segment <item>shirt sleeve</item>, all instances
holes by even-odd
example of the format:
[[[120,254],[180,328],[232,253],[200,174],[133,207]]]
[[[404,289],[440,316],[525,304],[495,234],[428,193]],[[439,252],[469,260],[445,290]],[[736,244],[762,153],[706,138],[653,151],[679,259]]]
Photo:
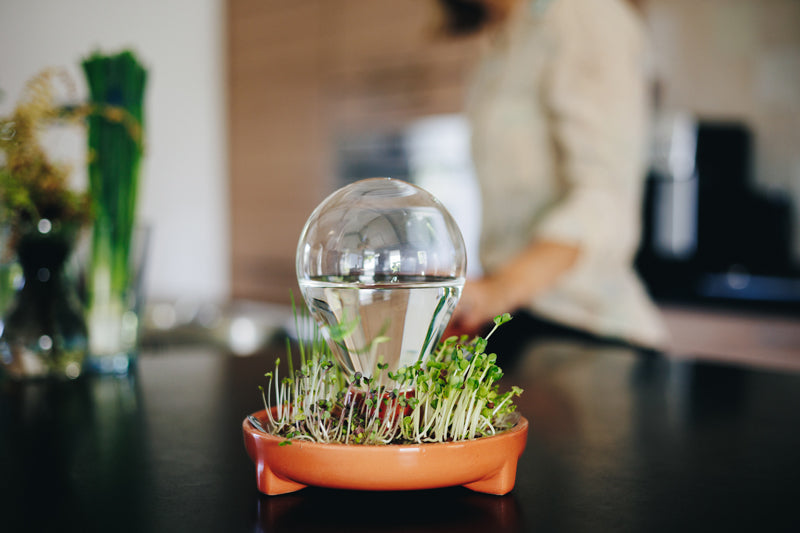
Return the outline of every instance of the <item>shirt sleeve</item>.
[[[635,14],[618,0],[596,0],[592,1],[560,0],[551,6],[550,21],[555,43],[546,75],[544,96],[556,155],[558,178],[562,192],[560,199],[546,213],[537,228],[535,237],[575,244],[587,252],[631,254],[638,243],[641,212],[640,204],[646,142],[646,100],[643,37]]]

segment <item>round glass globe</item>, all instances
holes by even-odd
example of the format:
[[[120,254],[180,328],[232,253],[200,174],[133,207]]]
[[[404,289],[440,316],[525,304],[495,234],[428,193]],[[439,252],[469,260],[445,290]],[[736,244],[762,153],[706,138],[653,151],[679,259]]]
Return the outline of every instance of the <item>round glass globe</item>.
[[[426,358],[439,341],[460,295],[466,273],[466,256],[463,238],[455,221],[439,201],[425,190],[403,181],[389,178],[372,178],[353,183],[334,192],[315,209],[305,224],[297,247],[296,266],[299,285],[305,301],[340,364],[351,374],[374,376],[377,363],[384,362],[392,370]]]

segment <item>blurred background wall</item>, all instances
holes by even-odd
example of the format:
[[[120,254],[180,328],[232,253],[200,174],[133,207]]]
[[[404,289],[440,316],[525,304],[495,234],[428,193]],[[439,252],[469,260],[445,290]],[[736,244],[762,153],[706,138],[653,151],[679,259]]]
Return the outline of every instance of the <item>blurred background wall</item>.
[[[230,177],[231,206],[232,291],[234,296],[286,302],[295,283],[294,256],[300,229],[315,206],[330,192],[364,172],[377,176],[406,177],[403,131],[418,118],[460,111],[464,76],[468,68],[471,48],[465,43],[436,39],[434,2],[426,0],[308,0],[289,2],[274,0],[228,0],[228,42]]]
[[[294,283],[294,251],[301,226],[314,206],[344,181],[372,172],[414,178],[408,132],[435,131],[426,125],[439,119],[454,136],[453,151],[463,152],[463,129],[458,120],[465,82],[477,51],[475,41],[446,41],[436,38],[434,0],[144,0],[132,3],[91,0],[4,0],[0,5],[0,87],[4,92],[0,112],[9,111],[27,78],[46,66],[68,67],[83,94],[83,80],[78,68],[80,59],[98,47],[108,52],[131,46],[150,68],[147,108],[149,146],[144,167],[141,214],[155,228],[148,287],[152,298],[239,299],[285,302]],[[800,251],[800,101],[800,0],[647,0],[643,2],[653,44],[653,76],[658,83],[661,107],[699,120],[745,127],[744,146],[751,143],[752,153],[741,158],[748,189],[777,200],[792,221],[784,239],[790,256],[783,275],[795,273]],[[742,284],[736,257],[719,265],[725,283]],[[731,232],[736,246],[739,231],[761,236],[752,224]],[[744,203],[739,219],[759,217]],[[60,139],[59,143],[79,152],[81,142]],[[440,180],[442,195],[459,188]],[[456,204],[473,205],[470,195],[455,198]],[[727,202],[725,194],[709,195],[720,206]]]
[[[388,175],[416,180],[409,138],[421,122],[457,115],[462,105],[466,78],[478,52],[476,41],[446,41],[435,36],[436,13],[433,0],[308,0],[288,3],[275,0],[227,0],[231,167],[233,295],[284,302],[294,279],[293,258],[297,234],[312,208],[328,193],[348,180],[373,175]],[[685,176],[673,167],[650,179],[641,268],[659,297],[703,298],[800,301],[800,152],[795,148],[800,134],[800,4],[797,0],[645,0],[642,4],[652,44],[651,69],[656,116],[671,118],[661,155],[671,168],[677,156],[689,158]],[[452,180],[439,189],[445,197],[471,184]],[[678,126],[685,126],[686,142],[681,146]],[[455,198],[455,205],[464,205],[466,198]]]
[[[153,299],[191,298],[216,300],[228,298],[230,284],[229,265],[228,183],[226,170],[224,28],[224,0],[1,0],[0,5],[0,115],[8,114],[13,108],[27,80],[46,67],[65,67],[75,82],[79,97],[87,95],[80,62],[96,49],[110,54],[130,47],[149,71],[146,99],[147,144],[140,185],[140,216],[153,229],[147,277],[148,292]],[[85,182],[85,138],[72,130],[47,139],[54,152],[75,165],[77,183]]]

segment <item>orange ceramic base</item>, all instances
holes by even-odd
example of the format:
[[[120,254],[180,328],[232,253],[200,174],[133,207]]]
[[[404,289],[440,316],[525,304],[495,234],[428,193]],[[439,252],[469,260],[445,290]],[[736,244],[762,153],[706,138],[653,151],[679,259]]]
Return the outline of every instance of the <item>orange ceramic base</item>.
[[[494,436],[459,442],[412,445],[352,445],[315,443],[294,440],[290,445],[279,446],[286,439],[266,434],[252,426],[246,418],[242,424],[247,452],[256,465],[258,489],[269,496],[293,492],[308,486],[347,489],[380,491],[429,489],[461,485],[475,491],[500,495],[510,492],[514,487],[517,463],[527,442],[528,420],[521,418],[515,427]],[[266,410],[252,414],[266,426]]]

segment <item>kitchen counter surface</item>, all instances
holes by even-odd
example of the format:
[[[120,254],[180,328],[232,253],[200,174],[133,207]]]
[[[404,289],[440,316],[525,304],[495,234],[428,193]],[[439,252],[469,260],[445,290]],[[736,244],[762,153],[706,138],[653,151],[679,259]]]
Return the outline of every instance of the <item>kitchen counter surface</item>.
[[[515,490],[503,497],[475,493],[461,487],[396,493],[378,493],[309,488],[293,494],[269,497],[256,490],[255,470],[242,445],[241,422],[246,415],[262,408],[258,387],[276,357],[285,357],[285,347],[279,341],[248,357],[236,357],[219,348],[203,346],[174,347],[144,352],[134,375],[124,378],[88,376],[73,382],[0,383],[0,528],[4,531],[301,531],[306,532],[467,531],[800,531],[800,423],[800,373],[717,362],[702,362],[563,338],[535,339],[518,358],[502,360],[506,385],[517,384],[526,390],[517,404],[531,424],[526,450],[519,461]]]

